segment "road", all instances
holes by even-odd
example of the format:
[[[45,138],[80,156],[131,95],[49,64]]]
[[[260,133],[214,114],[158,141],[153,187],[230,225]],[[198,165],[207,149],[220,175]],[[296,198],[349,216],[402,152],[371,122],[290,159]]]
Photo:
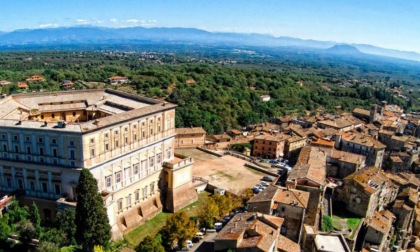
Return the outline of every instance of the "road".
[[[194,244],[194,246],[188,251],[205,252],[210,252],[214,251],[214,238],[216,237],[217,233],[207,233],[203,239],[199,242]]]

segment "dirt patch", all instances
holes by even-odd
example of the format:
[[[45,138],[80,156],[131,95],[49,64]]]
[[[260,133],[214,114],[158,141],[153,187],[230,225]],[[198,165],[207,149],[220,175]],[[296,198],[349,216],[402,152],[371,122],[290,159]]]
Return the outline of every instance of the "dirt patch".
[[[231,156],[227,155],[220,158],[196,149],[177,149],[176,152],[185,155],[195,158],[195,162],[193,166],[193,176],[201,177],[210,181],[209,183],[217,187],[225,189],[236,194],[240,194],[244,189],[251,188],[260,182],[262,177],[266,174],[250,169],[244,166],[247,161]]]

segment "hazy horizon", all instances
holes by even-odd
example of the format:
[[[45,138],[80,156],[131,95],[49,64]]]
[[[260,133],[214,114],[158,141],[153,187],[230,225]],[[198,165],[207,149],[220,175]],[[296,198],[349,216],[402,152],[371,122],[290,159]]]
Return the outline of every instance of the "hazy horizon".
[[[228,1],[218,0],[208,1],[180,0],[175,2],[162,0],[149,1],[151,0],[139,1],[129,0],[123,1],[105,0],[101,1],[97,0],[85,1],[80,0],[66,1],[38,0],[29,0],[20,2],[5,1],[0,12],[3,18],[0,22],[0,31],[7,32],[23,29],[51,28],[87,25],[112,28],[133,27],[168,27],[195,28],[212,32],[254,33],[270,35],[276,37],[290,37],[308,40],[329,41],[338,43],[371,45],[386,48],[420,53],[420,20],[417,15],[420,11],[420,2],[407,0],[398,2],[389,0],[383,1],[374,0],[370,1],[354,0],[334,2],[324,0],[300,1],[282,0],[284,1],[264,0],[258,2],[235,0]]]

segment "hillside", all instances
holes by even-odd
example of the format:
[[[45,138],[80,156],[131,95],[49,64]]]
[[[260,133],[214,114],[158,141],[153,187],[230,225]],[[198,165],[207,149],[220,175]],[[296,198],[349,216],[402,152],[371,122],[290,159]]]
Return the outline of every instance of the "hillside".
[[[45,29],[32,29],[18,30],[10,32],[0,33],[0,49],[5,50],[9,50],[15,47],[24,49],[29,46],[40,45],[47,45],[51,46],[63,44],[75,44],[79,43],[88,44],[124,44],[144,42],[163,43],[174,43],[187,44],[191,43],[209,45],[248,46],[280,47],[303,48],[309,49],[322,50],[334,47],[337,43],[330,41],[325,41],[307,40],[289,37],[275,37],[268,35],[251,33],[253,34],[210,32],[203,30],[191,28],[147,28],[141,27],[119,28],[111,28],[84,26],[76,26],[74,27],[65,27]],[[385,56],[411,60],[420,61],[420,54],[413,52],[407,52],[360,44],[352,44],[351,46],[366,54]]]

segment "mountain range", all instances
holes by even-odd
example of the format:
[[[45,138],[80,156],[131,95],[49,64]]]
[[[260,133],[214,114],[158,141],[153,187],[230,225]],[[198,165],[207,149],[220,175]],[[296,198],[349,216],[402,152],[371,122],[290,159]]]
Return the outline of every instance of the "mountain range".
[[[76,26],[72,27],[65,27],[42,29],[29,29],[17,30],[10,32],[0,32],[0,47],[5,48],[9,48],[15,46],[23,47],[31,45],[81,44],[102,44],[111,43],[115,44],[122,43],[139,42],[143,41],[161,43],[190,43],[208,45],[251,46],[276,47],[288,47],[301,48],[315,50],[324,50],[328,53],[349,54],[369,54],[397,58],[416,61],[420,61],[420,54],[414,52],[402,51],[377,47],[372,45],[358,44],[348,44],[329,41],[306,40],[292,37],[276,37],[268,35],[252,33],[253,34],[218,32],[210,32],[203,30],[192,28],[147,28],[141,27],[119,28],[111,28],[87,26]]]

